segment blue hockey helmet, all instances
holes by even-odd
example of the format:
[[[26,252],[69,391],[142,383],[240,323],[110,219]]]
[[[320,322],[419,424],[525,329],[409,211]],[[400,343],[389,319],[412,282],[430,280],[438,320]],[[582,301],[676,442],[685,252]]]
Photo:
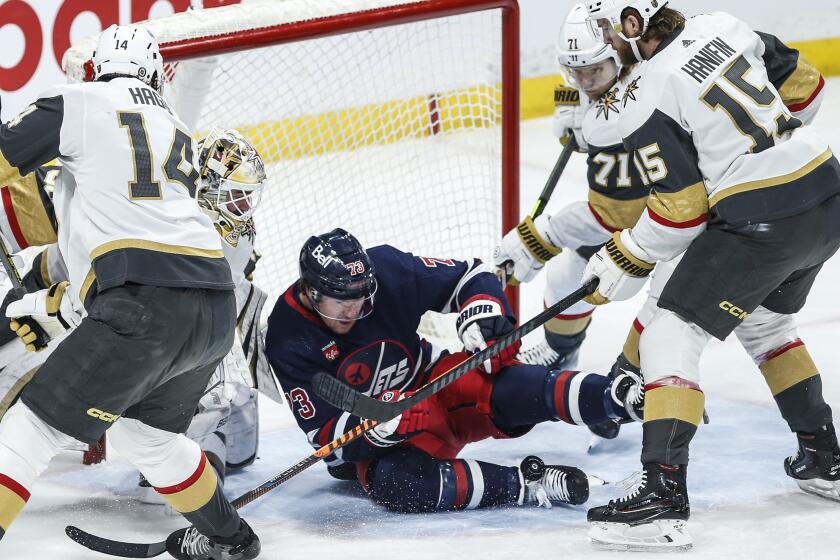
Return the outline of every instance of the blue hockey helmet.
[[[327,233],[310,237],[305,243],[300,253],[299,261],[300,277],[304,284],[305,293],[318,313],[331,319],[346,320],[346,317],[333,317],[324,313],[319,307],[325,296],[341,301],[352,300],[363,300],[363,304],[354,319],[360,319],[372,313],[374,296],[377,288],[374,266],[365,250],[357,239],[344,229],[337,228]]]

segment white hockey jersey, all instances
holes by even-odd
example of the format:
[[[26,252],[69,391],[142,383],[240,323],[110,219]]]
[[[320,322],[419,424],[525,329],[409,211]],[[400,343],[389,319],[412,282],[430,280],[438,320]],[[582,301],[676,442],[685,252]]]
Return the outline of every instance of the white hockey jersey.
[[[825,141],[791,113],[791,108],[803,113],[818,95],[823,82],[818,72],[808,70],[793,49],[788,49],[772,36],[756,33],[741,21],[723,12],[693,17],[659,46],[651,58],[638,66],[623,94],[619,128],[625,144],[653,188],[645,211],[631,232],[636,247],[629,247],[637,257],[649,262],[671,259],[682,252],[711,223],[735,226],[785,218],[805,211],[840,192],[840,166]]]
[[[644,209],[650,186],[643,181],[640,172],[623,146],[618,126],[623,88],[627,85],[627,80],[620,80],[597,101],[590,101],[585,94],[568,87],[560,86],[555,92],[555,101],[558,105],[557,111],[582,110],[581,133],[587,148],[587,168],[588,190],[587,201],[573,202],[549,217],[549,223],[552,229],[551,240],[560,246],[575,249],[582,247],[597,247],[607,242],[612,232],[631,227],[635,224]]]
[[[223,254],[221,242],[210,221],[199,209],[193,198],[198,179],[190,132],[155,91],[134,78],[117,78],[110,81],[63,85],[51,90],[0,129],[0,182],[14,179],[57,157],[63,166],[62,179],[53,196],[59,227],[58,244],[67,264],[74,295],[86,305],[97,292],[128,282],[150,285],[232,290],[231,273]]]

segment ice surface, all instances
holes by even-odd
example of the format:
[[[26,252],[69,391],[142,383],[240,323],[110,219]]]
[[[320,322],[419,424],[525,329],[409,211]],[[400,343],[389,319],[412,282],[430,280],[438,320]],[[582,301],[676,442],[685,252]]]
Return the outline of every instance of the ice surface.
[[[795,451],[795,441],[776,410],[760,375],[735,339],[709,344],[702,363],[703,381],[711,423],[700,428],[692,446],[689,483],[693,514],[688,527],[695,543],[691,559],[840,559],[840,504],[804,494],[782,473],[782,459]],[[333,481],[319,464],[246,507],[244,513],[263,540],[263,560],[309,557],[360,559],[430,559],[462,557],[478,560],[522,558],[571,560],[580,558],[617,559],[621,553],[595,552],[586,541],[585,506],[546,510],[516,507],[442,514],[395,515],[371,504],[353,484]],[[183,523],[180,519],[165,516],[160,507],[142,505],[133,498],[136,480],[132,467],[113,453],[106,463],[92,467],[81,467],[78,455],[67,453],[58,458],[34,490],[32,500],[0,544],[0,559],[86,559],[105,558],[68,541],[62,530],[68,522],[104,536],[143,542],[160,540]],[[589,431],[565,425],[541,425],[527,436],[516,440],[482,442],[468,447],[462,456],[513,465],[528,453],[540,454],[548,461],[576,465],[614,482],[637,470],[641,426],[626,426],[618,440],[602,443],[591,456],[585,453]],[[825,266],[799,319],[800,332],[821,372],[828,403],[840,407],[840,367],[835,346],[840,332],[840,260],[839,256]],[[228,477],[227,492],[233,498],[312,453],[285,409],[263,399],[261,448],[258,461],[243,473]],[[642,296],[631,302],[614,303],[598,311],[582,352],[581,366],[598,371],[608,367],[619,351]],[[522,123],[522,209],[530,208],[553,164],[559,148],[552,136],[550,119]],[[837,148],[840,143],[840,78],[828,80],[827,95],[816,124]],[[584,157],[574,156],[547,210],[585,196]],[[533,316],[541,307],[542,277],[524,289],[523,317]],[[617,492],[610,486],[594,489],[589,505],[598,505]],[[646,555],[626,553],[630,559]]]

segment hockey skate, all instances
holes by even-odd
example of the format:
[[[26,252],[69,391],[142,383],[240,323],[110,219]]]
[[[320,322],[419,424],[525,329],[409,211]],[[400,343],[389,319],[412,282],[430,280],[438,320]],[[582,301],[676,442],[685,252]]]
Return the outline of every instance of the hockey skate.
[[[535,365],[541,365],[553,370],[554,369],[569,370],[575,368],[578,362],[579,346],[566,353],[562,353],[558,352],[550,346],[547,340],[543,339],[540,343],[527,349],[522,350],[517,356],[518,360],[525,363]]]
[[[796,480],[798,485],[804,492],[835,501],[840,501],[840,447],[837,442],[833,426],[829,425],[816,434],[797,434],[798,442],[798,449],[796,454],[785,459],[784,466],[785,471],[788,475]]]
[[[518,504],[534,503],[540,507],[551,509],[554,504],[568,504],[575,505],[584,503],[589,498],[589,479],[583,471],[575,467],[556,465],[545,465],[541,459],[535,456],[528,456],[522,462],[519,469],[521,488]],[[604,484],[601,480],[597,479],[598,484]]]
[[[590,524],[589,539],[597,549],[655,552],[685,551],[692,547],[692,539],[686,531],[686,523],[691,513],[687,494],[685,466],[674,466],[649,463],[644,465],[638,484],[627,496],[611,501],[606,505],[590,509],[587,517]]]
[[[179,560],[251,560],[259,555],[261,548],[259,539],[250,527],[244,520],[240,520],[239,531],[230,538],[210,538],[200,533],[193,526],[175,532],[166,540],[166,550],[173,557]]]

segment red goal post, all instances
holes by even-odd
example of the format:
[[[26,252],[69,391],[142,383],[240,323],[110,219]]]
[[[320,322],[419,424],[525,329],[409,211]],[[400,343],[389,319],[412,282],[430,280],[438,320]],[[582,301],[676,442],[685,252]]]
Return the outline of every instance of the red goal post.
[[[388,243],[426,256],[491,259],[492,246],[519,221],[519,8],[516,0],[289,0],[273,3],[250,3],[186,12],[144,23],[160,42],[170,81],[164,92],[177,112],[199,134],[213,126],[236,127],[254,142],[268,164],[269,185],[257,215],[257,248],[265,255],[256,270],[255,281],[269,292],[272,302],[293,281],[298,250],[306,236],[340,226],[357,234],[365,245]],[[70,79],[89,79],[89,60],[96,38],[90,38],[69,49],[62,64]],[[207,85],[185,70],[196,61],[214,65]],[[190,93],[183,97],[178,75],[190,75]],[[348,94],[327,102],[332,87]],[[518,292],[509,291],[510,302],[518,312]],[[480,61],[477,51],[486,49],[488,57]],[[489,76],[473,78],[473,69]],[[321,191],[336,182],[336,191]]]

